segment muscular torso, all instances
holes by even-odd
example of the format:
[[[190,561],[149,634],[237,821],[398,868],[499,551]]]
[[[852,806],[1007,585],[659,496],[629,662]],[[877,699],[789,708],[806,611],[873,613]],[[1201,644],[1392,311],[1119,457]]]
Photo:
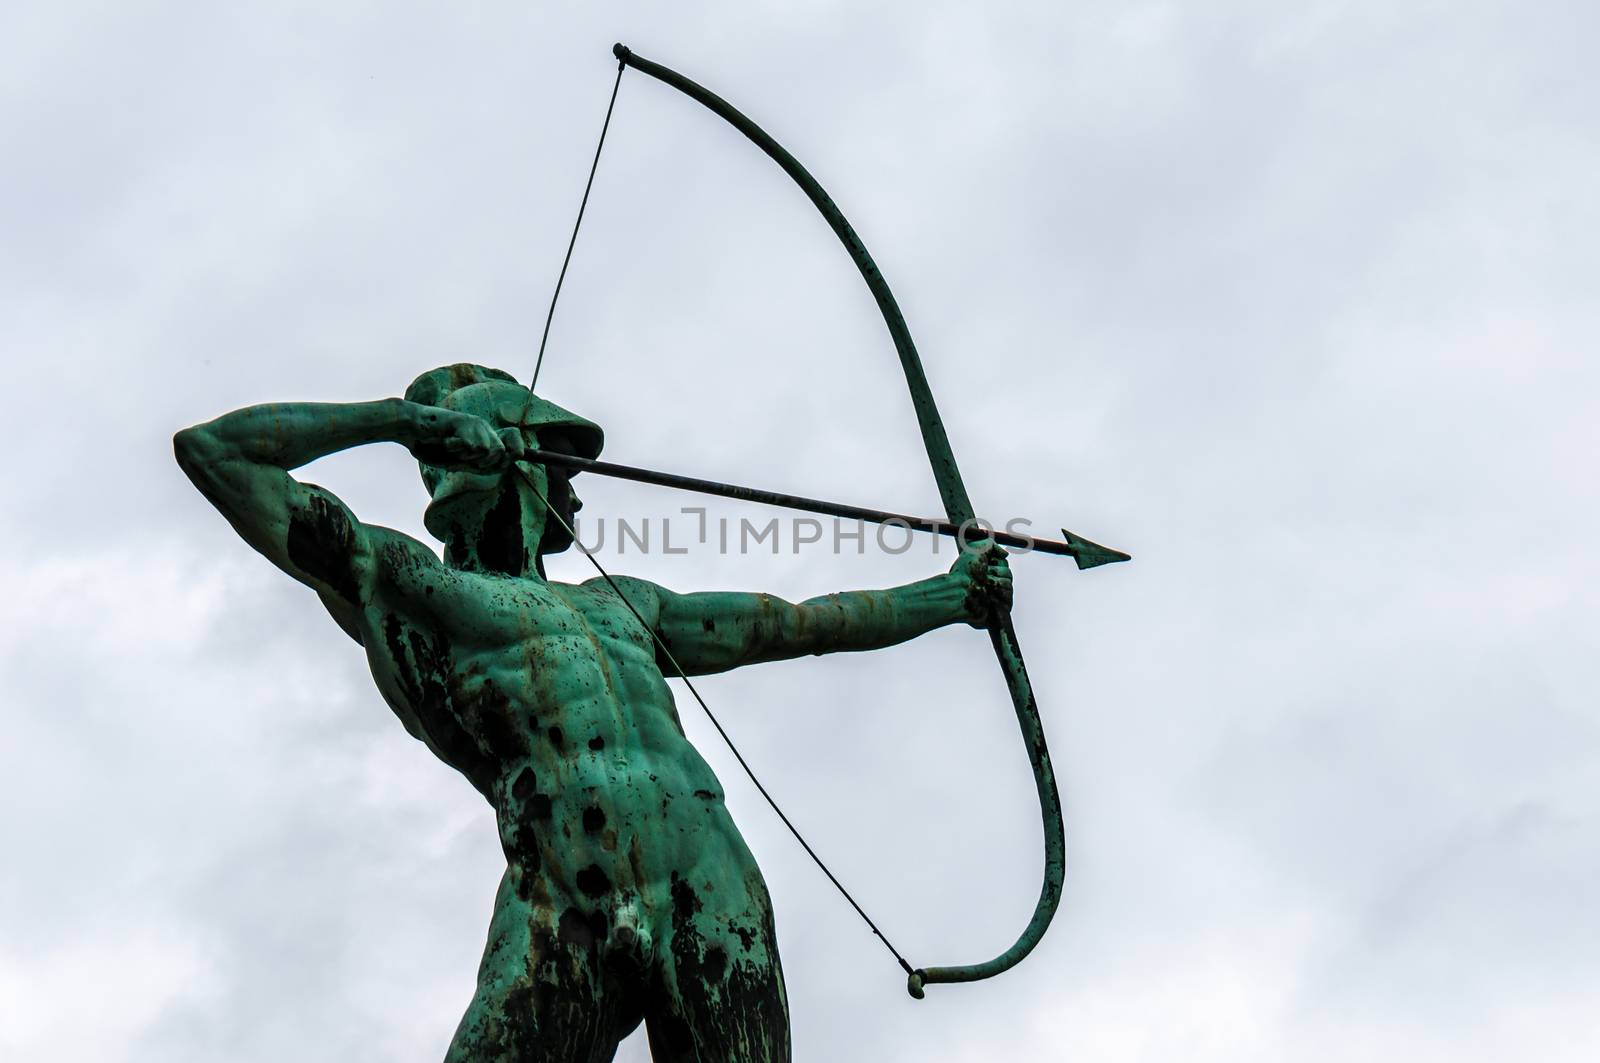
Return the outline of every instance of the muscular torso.
[[[507,860],[509,893],[555,916],[574,906],[603,916],[590,922],[599,930],[626,908],[645,923],[668,904],[674,875],[687,879],[701,865],[752,873],[755,866],[723,805],[722,790],[709,766],[685,737],[650,634],[609,585],[598,581],[578,586],[450,569],[398,542],[383,544],[378,591],[360,612],[359,629],[377,685],[409,731],[469,779],[494,807]],[[649,601],[634,603],[649,617]]]

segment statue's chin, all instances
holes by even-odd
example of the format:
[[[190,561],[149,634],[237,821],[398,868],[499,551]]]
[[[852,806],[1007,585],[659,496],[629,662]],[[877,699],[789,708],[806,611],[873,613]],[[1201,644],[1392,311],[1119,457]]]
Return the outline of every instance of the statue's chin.
[[[573,544],[573,539],[564,528],[560,527],[556,522],[552,522],[542,538],[537,553],[542,556],[557,554],[568,550]]]

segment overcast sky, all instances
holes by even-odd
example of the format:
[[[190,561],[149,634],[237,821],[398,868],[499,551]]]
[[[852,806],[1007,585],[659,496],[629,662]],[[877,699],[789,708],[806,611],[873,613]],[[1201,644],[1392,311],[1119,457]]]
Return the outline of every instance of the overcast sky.
[[[774,890],[798,1060],[1586,1060],[1600,1057],[1600,650],[1597,131],[1594,8],[1579,3],[665,4],[661,5],[22,3],[0,13],[0,317],[12,457],[0,527],[0,1058],[57,1062],[437,1061],[470,995],[502,860],[489,807],[399,727],[371,686],[363,657],[304,591],[245,548],[171,462],[172,431],[253,401],[379,399],[444,361],[479,360],[526,378],[614,73],[614,39],[703,81],[764,124],[822,180],[860,231],[900,297],[978,508],[1131,550],[1135,563],[1080,573],[1061,558],[1016,558],[1017,617],[1067,804],[1066,900],[1040,950],[1005,977],[908,999],[895,964],[782,830],[685,697],[679,702]],[[605,425],[611,459],[905,511],[939,508],[892,348],[865,288],[816,212],[772,163],[691,100],[627,73],[540,383],[543,393]],[[702,687],[769,787],[914,964],[975,962],[1009,946],[1031,911],[1042,859],[1032,781],[986,638],[950,628],[892,652],[763,666]],[[916,579],[949,566],[923,544],[903,555],[783,549],[603,558],[676,589],[767,589],[791,597]],[[419,533],[424,492],[404,451],[374,446],[308,468],[365,519]],[[662,519],[693,499],[589,477],[585,516]],[[554,578],[588,577],[576,554],[554,561]]]

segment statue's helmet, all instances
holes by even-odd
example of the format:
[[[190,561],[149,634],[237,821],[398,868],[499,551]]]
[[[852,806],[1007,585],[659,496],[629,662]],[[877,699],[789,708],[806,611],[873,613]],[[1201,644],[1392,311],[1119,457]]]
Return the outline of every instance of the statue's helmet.
[[[418,376],[405,391],[404,399],[423,405],[446,406],[452,394],[475,385],[492,382],[510,384],[524,392],[518,402],[525,405],[525,413],[519,408],[521,424],[536,431],[541,428],[560,428],[578,456],[593,459],[600,453],[604,441],[603,430],[596,424],[532,393],[514,377],[505,371],[468,363],[458,363],[433,369]],[[441,476],[441,471],[424,464],[421,468],[422,477],[431,495],[435,493]]]

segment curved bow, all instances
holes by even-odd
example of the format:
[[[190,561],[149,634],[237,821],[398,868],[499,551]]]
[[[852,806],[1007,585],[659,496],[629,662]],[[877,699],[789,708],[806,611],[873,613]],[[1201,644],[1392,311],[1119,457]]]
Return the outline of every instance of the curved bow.
[[[778,164],[808,196],[843,243],[874,296],[898,352],[932,469],[950,523],[970,527],[974,512],[913,341],[892,292],[858,235],[816,179],[765,131],[722,98],[675,71],[637,55],[619,43],[613,49],[616,59],[685,93],[730,123]],[[1045,854],[1043,883],[1032,917],[1014,944],[995,958],[983,963],[915,969],[908,977],[908,992],[920,1000],[926,984],[978,981],[1010,969],[1030,953],[1043,936],[1058,906],[1064,877],[1064,831],[1058,792],[1038,710],[1010,616],[1001,614],[991,621],[988,631],[1007,683],[1035,778],[1042,816]]]

